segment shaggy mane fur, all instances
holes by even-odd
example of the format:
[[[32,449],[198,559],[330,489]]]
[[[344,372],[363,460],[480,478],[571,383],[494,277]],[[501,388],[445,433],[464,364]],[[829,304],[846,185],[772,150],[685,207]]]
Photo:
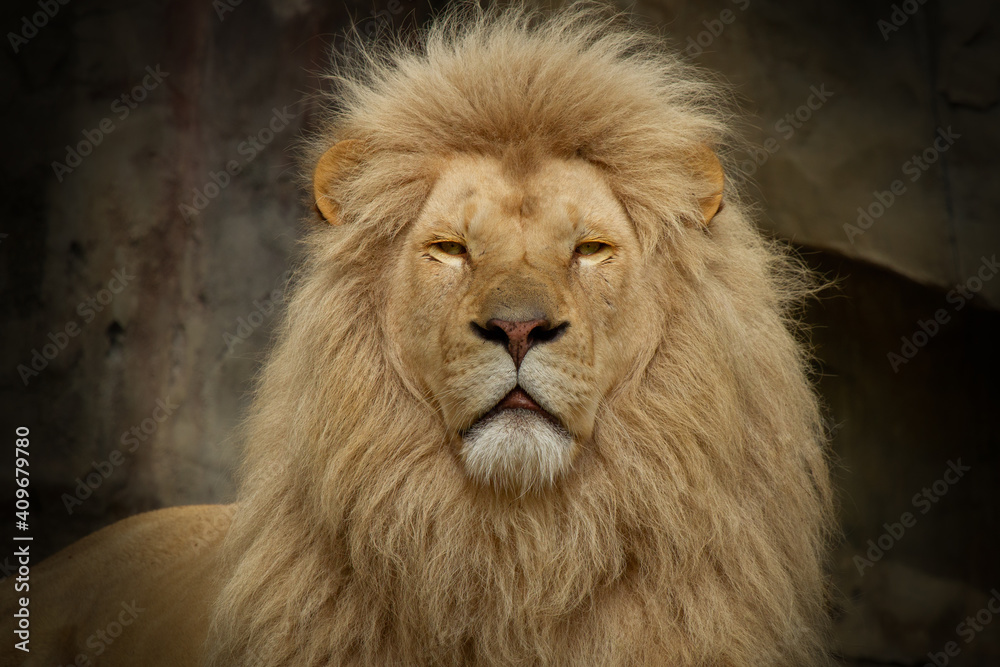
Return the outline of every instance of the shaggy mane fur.
[[[343,139],[362,139],[368,150],[337,191],[345,224],[316,228],[275,348],[261,376],[250,418],[239,507],[226,543],[229,581],[216,607],[209,648],[216,666],[411,665],[823,665],[824,564],[830,493],[817,405],[787,310],[802,294],[797,269],[754,230],[730,182],[723,209],[706,233],[690,224],[698,209],[683,158],[697,144],[721,150],[731,142],[719,91],[651,40],[594,9],[578,6],[545,18],[520,10],[485,12],[465,9],[438,20],[418,45],[368,50],[336,73],[332,109],[312,155]],[[583,157],[599,167],[635,224],[658,279],[660,312],[625,315],[660,318],[663,336],[599,408],[595,438],[567,478],[545,493],[512,498],[469,483],[446,441],[443,422],[401,374],[384,321],[387,273],[403,230],[428,196],[436,163],[455,152],[499,156],[515,171],[543,156]]]

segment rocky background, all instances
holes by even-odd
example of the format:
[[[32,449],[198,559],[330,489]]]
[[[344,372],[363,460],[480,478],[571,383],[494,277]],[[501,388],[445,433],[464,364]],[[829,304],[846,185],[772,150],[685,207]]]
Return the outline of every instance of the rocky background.
[[[352,19],[366,36],[411,29],[440,6],[409,0],[348,1],[285,0],[139,1],[35,0],[2,6],[3,158],[0,162],[0,371],[0,433],[27,424],[32,432],[32,531],[36,556],[46,555],[97,528],[140,511],[177,504],[230,501],[239,444],[232,435],[281,307],[285,279],[306,223],[294,159],[294,145],[314,120],[308,94],[321,88],[328,50]],[[663,33],[693,60],[720,73],[744,101],[753,148],[738,156],[732,177],[749,182],[761,204],[761,228],[798,246],[803,258],[836,284],[804,314],[817,350],[816,374],[832,431],[842,529],[832,566],[838,654],[849,665],[1000,665],[1000,505],[998,501],[1000,329],[1000,166],[1000,5],[986,0],[808,3],[785,0],[639,0],[622,7]],[[10,460],[2,461],[4,479],[14,479]]]

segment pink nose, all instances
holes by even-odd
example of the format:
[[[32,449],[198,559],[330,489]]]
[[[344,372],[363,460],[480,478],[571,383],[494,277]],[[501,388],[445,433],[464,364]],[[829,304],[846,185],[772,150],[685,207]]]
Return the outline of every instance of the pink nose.
[[[516,367],[519,367],[528,350],[535,344],[536,338],[532,333],[537,329],[549,329],[548,322],[542,319],[538,319],[526,321],[508,321],[496,319],[490,319],[487,324],[487,328],[499,329],[506,335],[508,351],[514,361]]]
[[[517,368],[519,368],[528,350],[536,344],[553,340],[569,326],[565,323],[553,328],[547,319],[536,319],[524,321],[511,321],[496,319],[490,319],[484,328],[474,324],[474,329],[485,339],[492,340],[505,345]]]

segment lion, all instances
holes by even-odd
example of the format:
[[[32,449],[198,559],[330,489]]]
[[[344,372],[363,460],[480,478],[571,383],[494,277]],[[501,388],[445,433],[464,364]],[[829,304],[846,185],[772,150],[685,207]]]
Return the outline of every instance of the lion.
[[[83,639],[132,600],[146,610],[105,649],[100,664],[248,666],[405,665],[550,665],[795,666],[827,664],[825,563],[832,512],[826,443],[795,312],[810,284],[796,260],[756,230],[741,192],[722,166],[736,140],[724,90],[637,29],[586,5],[542,15],[521,9],[458,9],[438,19],[418,42],[371,49],[336,70],[329,112],[309,150],[316,217],[280,330],[257,384],[248,420],[238,502],[233,506],[175,508],[135,517],[84,540],[41,567],[34,586],[59,585],[66,600],[50,615],[54,595],[34,601],[38,649],[65,663],[87,649]]]

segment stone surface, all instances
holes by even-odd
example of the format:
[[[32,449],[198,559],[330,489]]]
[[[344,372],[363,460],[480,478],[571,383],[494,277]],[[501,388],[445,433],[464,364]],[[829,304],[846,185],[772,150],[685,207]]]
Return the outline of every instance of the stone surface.
[[[694,3],[677,0],[648,0],[638,3],[639,12],[663,28],[697,62],[720,72],[751,105],[751,149],[738,155],[739,170],[757,184],[767,208],[761,223],[782,237],[884,266],[923,284],[943,288],[967,282],[1000,246],[1000,188],[1000,165],[994,156],[1000,133],[1000,4],[981,0],[941,3],[899,2],[792,3],[779,0],[716,0]],[[986,281],[978,295],[991,307],[1000,306],[1000,281]]]

